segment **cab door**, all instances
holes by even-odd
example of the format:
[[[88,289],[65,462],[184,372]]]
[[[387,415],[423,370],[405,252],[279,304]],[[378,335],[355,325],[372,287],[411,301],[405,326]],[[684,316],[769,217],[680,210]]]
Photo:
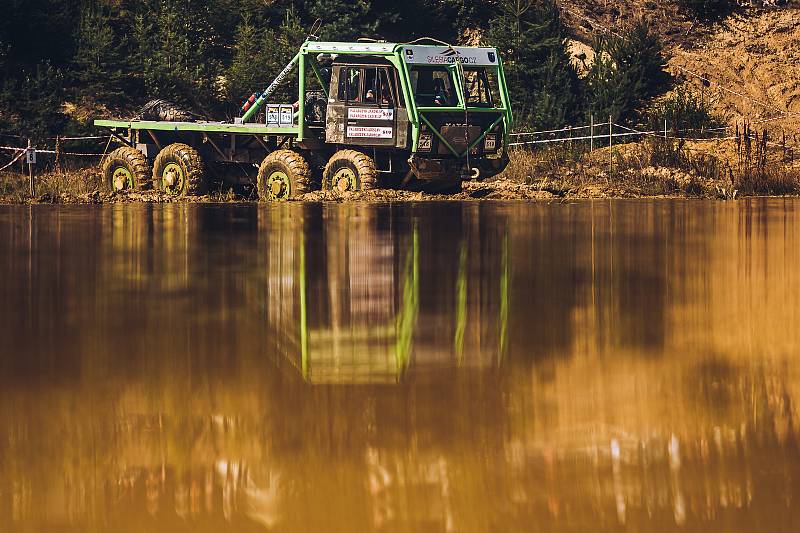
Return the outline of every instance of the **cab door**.
[[[326,125],[326,142],[332,143],[377,147],[381,146],[394,147],[397,141],[397,94],[393,70],[389,66],[377,65],[345,65],[334,68]]]

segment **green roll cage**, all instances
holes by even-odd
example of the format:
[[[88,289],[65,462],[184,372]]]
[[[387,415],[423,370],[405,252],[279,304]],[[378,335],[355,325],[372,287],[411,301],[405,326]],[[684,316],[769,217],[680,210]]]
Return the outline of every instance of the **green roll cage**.
[[[480,65],[494,74],[497,81],[500,100],[499,105],[492,108],[468,106],[464,88],[463,68],[459,62],[434,65],[448,70],[457,82],[455,86],[457,97],[457,106],[418,107],[412,87],[409,65],[404,59],[405,50],[412,45],[405,44],[383,43],[346,43],[306,41],[290,63],[290,67],[296,65],[299,73],[299,87],[297,119],[297,127],[281,129],[294,129],[299,141],[303,141],[305,126],[305,103],[307,66],[314,73],[326,96],[330,97],[329,88],[324,81],[316,56],[321,54],[383,57],[395,67],[399,75],[400,85],[412,129],[412,153],[417,151],[422,125],[427,125],[431,132],[458,158],[464,157],[498,125],[502,122],[504,126],[504,145],[508,146],[508,136],[513,124],[513,118],[502,61],[495,49],[496,65]],[[431,123],[429,116],[438,113],[499,113],[500,117],[495,121],[462,153],[456,151]],[[261,96],[242,118],[242,122],[246,123],[255,115],[265,102],[266,98]]]

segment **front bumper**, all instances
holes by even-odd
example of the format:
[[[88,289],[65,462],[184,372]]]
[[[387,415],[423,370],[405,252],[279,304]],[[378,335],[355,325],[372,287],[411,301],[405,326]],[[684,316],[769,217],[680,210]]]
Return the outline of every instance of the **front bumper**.
[[[503,171],[509,163],[508,155],[504,151],[501,155],[492,158],[484,156],[474,156],[470,158],[470,169],[465,159],[442,158],[431,157],[418,154],[413,154],[409,160],[410,168],[418,180],[439,180],[458,181],[465,180],[464,176],[471,176],[465,179],[475,179],[480,180],[492,177]]]

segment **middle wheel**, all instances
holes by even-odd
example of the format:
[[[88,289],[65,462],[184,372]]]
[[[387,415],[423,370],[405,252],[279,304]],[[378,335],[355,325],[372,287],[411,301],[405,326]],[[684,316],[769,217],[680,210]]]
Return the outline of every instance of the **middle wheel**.
[[[197,195],[203,192],[205,168],[202,158],[196,150],[188,145],[180,143],[176,143],[163,148],[156,158],[153,169],[153,179],[156,189],[173,196]]]
[[[374,160],[366,154],[355,150],[345,149],[337,152],[333,155],[325,167],[323,174],[323,189],[341,192],[369,190],[375,188],[377,184],[377,171]]]
[[[266,156],[259,169],[257,179],[258,198],[263,201],[279,201],[297,197],[297,196],[309,191],[311,171],[307,161],[302,155],[292,150],[283,149],[272,152]]]

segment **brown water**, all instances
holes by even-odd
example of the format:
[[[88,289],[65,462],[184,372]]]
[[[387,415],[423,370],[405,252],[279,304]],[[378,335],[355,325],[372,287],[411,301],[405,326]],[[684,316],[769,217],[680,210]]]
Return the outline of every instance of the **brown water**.
[[[800,393],[800,201],[774,199],[728,203],[693,201],[601,201],[570,204],[485,204],[213,206],[0,207],[0,532],[359,531],[800,531],[800,458],[796,420]]]

